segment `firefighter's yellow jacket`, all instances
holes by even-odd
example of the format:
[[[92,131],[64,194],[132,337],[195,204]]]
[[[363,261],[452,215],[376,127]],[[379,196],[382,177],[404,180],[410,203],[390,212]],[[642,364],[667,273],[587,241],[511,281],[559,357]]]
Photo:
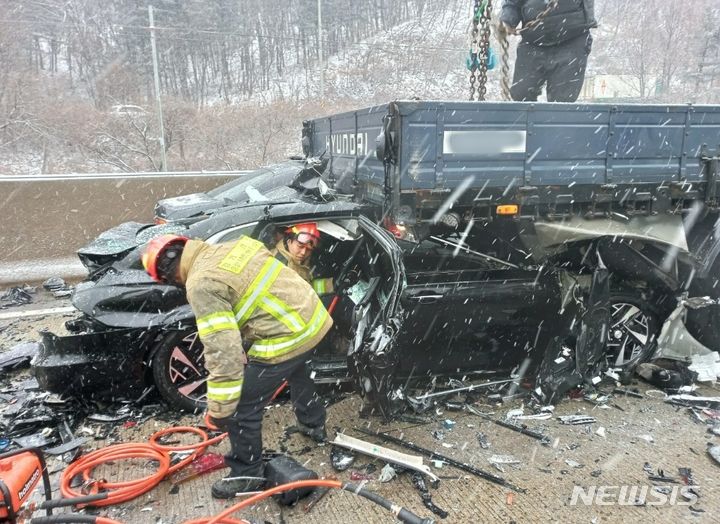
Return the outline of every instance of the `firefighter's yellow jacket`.
[[[332,326],[332,320],[314,290],[294,271],[275,259],[263,244],[249,237],[241,237],[237,242],[213,245],[197,240],[187,241],[180,261],[180,280],[186,287],[188,301],[195,315],[200,338],[204,345],[205,366],[209,373],[207,384],[208,412],[215,418],[223,418],[232,415],[241,395],[244,365],[247,361],[242,343],[243,339],[253,343],[246,356],[251,360],[266,363],[275,363],[284,361],[309,351],[317,345]]]
[[[333,278],[313,278],[312,269],[307,262],[302,264],[296,262],[286,248],[282,239],[276,243],[275,248],[270,252],[283,262],[291,269],[300,275],[304,280],[310,284],[318,295],[330,294],[334,292]]]

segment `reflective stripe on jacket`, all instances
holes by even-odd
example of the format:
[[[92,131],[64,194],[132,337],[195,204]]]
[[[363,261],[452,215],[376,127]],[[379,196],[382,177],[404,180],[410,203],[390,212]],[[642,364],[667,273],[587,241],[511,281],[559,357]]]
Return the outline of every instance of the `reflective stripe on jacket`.
[[[243,366],[246,359],[242,343],[243,337],[253,343],[247,355],[251,359],[267,363],[281,362],[313,349],[332,326],[332,320],[311,286],[296,273],[274,258],[263,244],[249,237],[243,237],[234,243],[211,245],[191,239],[185,246],[180,265],[181,281],[185,282],[188,300],[196,317],[198,333],[204,345],[205,366],[210,374],[208,378],[208,410],[213,417],[222,418],[232,415],[242,390]]]

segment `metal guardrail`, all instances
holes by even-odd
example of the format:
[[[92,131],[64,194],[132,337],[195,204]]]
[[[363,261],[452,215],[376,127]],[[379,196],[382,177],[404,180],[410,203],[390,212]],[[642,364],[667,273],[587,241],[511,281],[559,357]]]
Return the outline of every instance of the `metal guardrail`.
[[[29,181],[33,182],[48,181],[75,180],[129,179],[156,178],[178,177],[183,178],[194,177],[192,178],[227,176],[231,177],[249,174],[252,170],[240,170],[238,171],[183,171],[161,172],[143,172],[121,173],[80,173],[58,174],[16,175],[0,175],[0,182],[14,182]]]

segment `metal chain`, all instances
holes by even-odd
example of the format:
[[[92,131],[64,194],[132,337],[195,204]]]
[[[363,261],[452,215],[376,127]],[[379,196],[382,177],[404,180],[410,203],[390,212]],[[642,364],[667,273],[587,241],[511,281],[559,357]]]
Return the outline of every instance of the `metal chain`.
[[[516,31],[516,34],[520,34],[525,31],[533,28],[540,24],[545,17],[553,10],[557,7],[559,0],[550,0],[547,6],[537,17],[526,24],[523,24],[522,28]]]
[[[485,100],[486,91],[488,61],[489,57],[491,0],[474,0],[471,36],[471,49],[470,58],[471,62],[470,71],[470,100]]]
[[[479,31],[478,26],[479,22],[478,13],[480,6],[481,0],[474,0],[471,33],[470,58],[470,101],[475,100],[475,96],[477,77],[477,70],[478,66],[477,59],[477,39]]]
[[[498,27],[497,37],[501,50],[501,88],[502,100],[507,101],[511,101],[510,86],[510,77],[509,54],[509,43],[507,37],[507,33],[501,23]]]

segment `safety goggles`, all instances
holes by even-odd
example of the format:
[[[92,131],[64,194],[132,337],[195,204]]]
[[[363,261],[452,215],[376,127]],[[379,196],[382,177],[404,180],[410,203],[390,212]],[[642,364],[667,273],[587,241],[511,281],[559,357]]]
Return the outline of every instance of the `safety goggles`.
[[[308,233],[304,232],[301,232],[296,235],[295,240],[300,244],[310,249],[316,249],[318,242],[318,238]]]

